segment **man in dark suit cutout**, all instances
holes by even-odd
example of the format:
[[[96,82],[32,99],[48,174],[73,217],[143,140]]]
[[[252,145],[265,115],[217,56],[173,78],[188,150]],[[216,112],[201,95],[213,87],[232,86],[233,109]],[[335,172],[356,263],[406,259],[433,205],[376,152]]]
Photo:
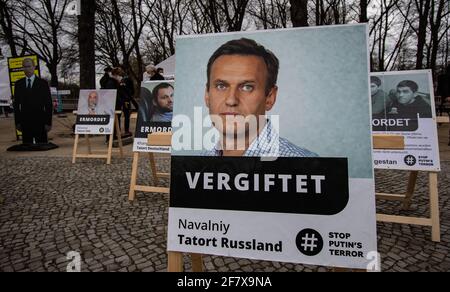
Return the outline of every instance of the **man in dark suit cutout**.
[[[23,60],[23,69],[26,77],[19,80],[15,85],[14,103],[16,128],[22,132],[23,138],[23,144],[47,144],[48,140],[47,133],[51,130],[53,107],[50,90],[48,83],[34,74],[35,66],[33,59],[28,58]]]

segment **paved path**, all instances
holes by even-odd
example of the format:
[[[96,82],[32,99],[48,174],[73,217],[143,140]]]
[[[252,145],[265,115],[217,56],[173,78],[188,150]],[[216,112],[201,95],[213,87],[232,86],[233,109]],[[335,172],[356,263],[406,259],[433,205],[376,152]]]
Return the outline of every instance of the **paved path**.
[[[139,193],[135,202],[129,203],[127,197],[131,167],[131,159],[114,159],[112,165],[107,166],[101,161],[83,160],[73,166],[68,157],[13,157],[0,156],[0,252],[0,271],[66,271],[67,263],[66,255],[70,250],[82,253],[82,271],[166,271],[166,231],[168,196],[161,194],[145,194]],[[379,250],[382,255],[382,270],[387,271],[450,271],[450,209],[449,200],[450,178],[450,163],[445,161],[439,180],[442,232],[442,242],[438,244],[430,241],[430,228],[393,224],[378,224]],[[206,271],[327,271],[322,267],[209,256],[204,259]],[[377,173],[377,185],[385,192],[402,192],[401,186],[391,187],[395,183],[406,180],[407,172],[382,171]],[[420,174],[416,196],[413,201],[412,209],[408,214],[427,215],[426,176]],[[392,214],[405,213],[398,210],[401,205],[391,202],[379,202],[378,209]],[[140,183],[149,183],[150,170],[144,167],[140,171]],[[169,167],[168,158],[159,158],[165,170]]]

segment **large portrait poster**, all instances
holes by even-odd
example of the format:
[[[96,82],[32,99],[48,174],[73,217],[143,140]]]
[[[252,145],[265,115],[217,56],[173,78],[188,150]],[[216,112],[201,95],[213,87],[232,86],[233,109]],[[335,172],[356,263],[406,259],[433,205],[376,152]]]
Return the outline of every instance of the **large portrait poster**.
[[[151,81],[141,83],[141,92],[136,130],[133,149],[134,152],[171,153],[171,146],[164,146],[148,145],[148,135],[154,133],[167,133],[172,132],[171,124],[173,115],[174,93],[174,81]]]
[[[12,57],[8,58],[8,64],[10,81],[11,91],[11,92],[14,97],[15,84],[19,79],[25,78],[25,74],[23,71],[23,66],[22,64],[24,59],[31,59],[33,60],[36,67],[35,71],[35,75],[39,77],[40,77],[40,66],[38,57],[35,55],[26,55],[28,56],[16,57]]]
[[[168,251],[208,254],[256,259],[365,269],[375,261],[377,251],[374,182],[372,162],[368,48],[366,24],[232,33],[181,37],[177,39],[176,86],[178,97],[174,107],[168,242]]]
[[[89,134],[110,135],[113,133],[115,113],[115,108],[117,92],[116,90],[80,90],[75,133],[78,134]]]
[[[378,134],[400,135],[404,137],[405,148],[400,150],[374,149],[373,154],[375,168],[384,169],[416,170],[427,171],[440,171],[440,165],[436,119],[431,70],[417,70],[415,71],[383,72],[371,74],[372,117],[373,133]]]

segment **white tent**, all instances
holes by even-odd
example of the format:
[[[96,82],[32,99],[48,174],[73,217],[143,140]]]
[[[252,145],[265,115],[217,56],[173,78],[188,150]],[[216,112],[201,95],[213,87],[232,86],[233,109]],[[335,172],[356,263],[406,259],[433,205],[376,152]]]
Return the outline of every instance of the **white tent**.
[[[172,55],[172,56],[160,63],[155,66],[155,67],[164,69],[164,76],[168,77],[172,77],[175,76],[175,55]]]
[[[9,72],[6,60],[2,60],[1,62],[0,60],[0,104],[4,104],[6,103],[9,105],[11,98],[10,82],[9,77]]]

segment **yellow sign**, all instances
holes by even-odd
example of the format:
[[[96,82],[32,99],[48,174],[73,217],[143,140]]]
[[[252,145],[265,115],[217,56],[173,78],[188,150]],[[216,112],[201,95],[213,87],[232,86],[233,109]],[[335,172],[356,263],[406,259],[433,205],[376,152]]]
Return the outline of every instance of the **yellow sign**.
[[[25,77],[25,75],[23,71],[23,68],[22,63],[24,59],[31,59],[33,60],[36,67],[35,74],[35,75],[39,77],[40,75],[39,60],[37,56],[35,55],[27,55],[29,56],[25,56],[14,58],[8,58],[9,76],[10,77],[11,93],[14,96],[15,83],[19,80]]]

